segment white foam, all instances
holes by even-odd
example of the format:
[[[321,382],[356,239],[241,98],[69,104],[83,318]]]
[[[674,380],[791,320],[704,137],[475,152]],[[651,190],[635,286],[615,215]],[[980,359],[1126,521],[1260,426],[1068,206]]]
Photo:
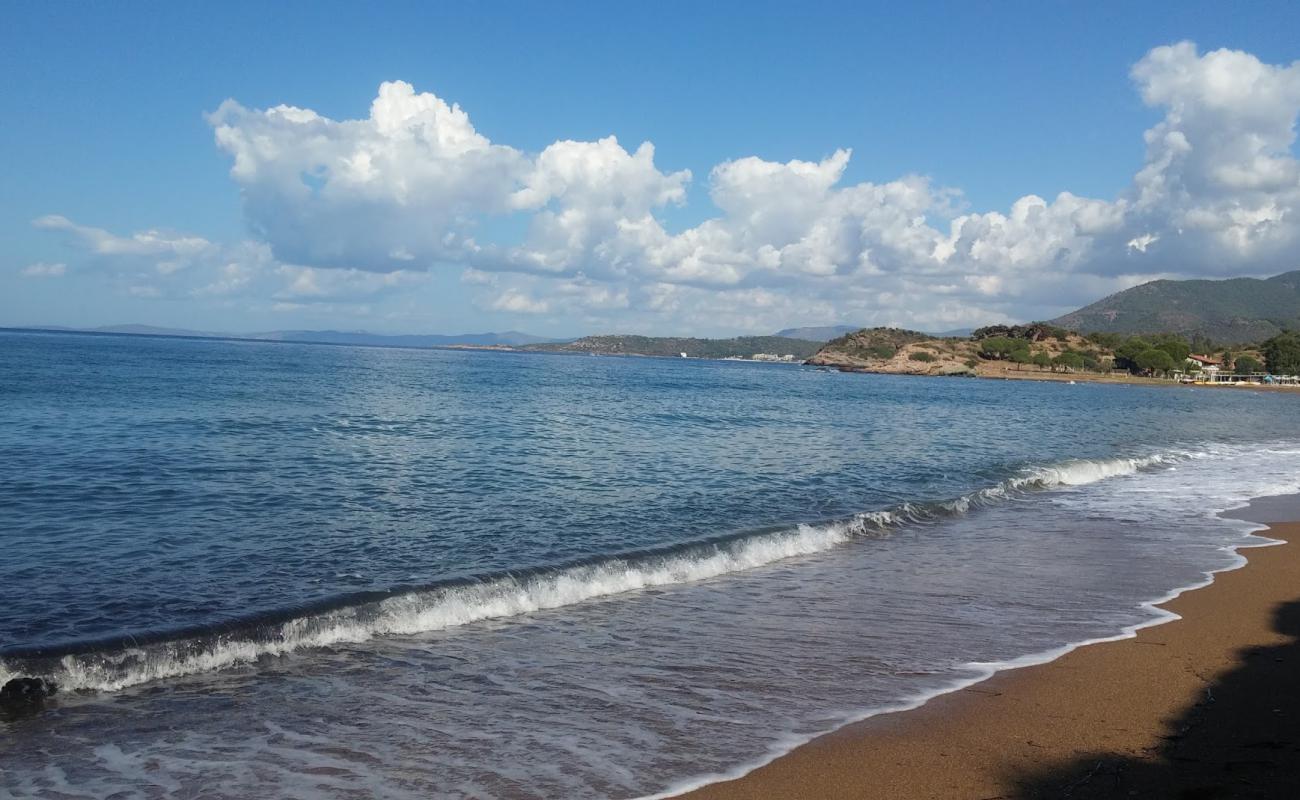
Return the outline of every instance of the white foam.
[[[1281,545],[1284,541],[1254,536],[1241,544],[1225,548],[1234,554],[1233,563],[1222,568],[1204,572],[1202,580],[1173,590],[1158,598],[1141,603],[1140,607],[1152,614],[1149,619],[1124,627],[1117,634],[1067,643],[1058,647],[998,662],[969,662],[962,667],[974,673],[970,676],[957,679],[935,689],[915,694],[894,704],[876,707],[847,716],[835,727],[816,734],[787,737],[772,748],[761,758],[738,766],[730,771],[697,777],[674,785],[664,791],[642,796],[636,800],[667,800],[715,783],[739,779],[767,765],[824,735],[874,717],[920,708],[933,699],[982,683],[1000,672],[1045,664],[1056,660],[1080,648],[1096,644],[1135,638],[1140,630],[1178,620],[1182,616],[1162,606],[1183,594],[1212,584],[1218,574],[1239,569],[1247,565],[1248,561],[1240,549]],[[1245,523],[1255,532],[1268,526]]]
[[[479,583],[394,596],[373,604],[291,619],[260,639],[219,638],[211,642],[184,641],[124,649],[118,652],[65,656],[48,676],[65,689],[111,691],[150,681],[215,670],[301,649],[362,642],[380,635],[408,635],[454,627],[488,619],[511,617],[642,589],[692,582],[759,567],[789,558],[825,551],[863,533],[866,522],[857,520],[819,525],[799,525],[793,530],[756,536],[737,542],[693,549],[676,555],[655,556],[640,560],[616,559],[525,577],[506,576]]]
[[[1030,480],[1035,481],[1044,486],[1075,486],[1086,485],[1110,478],[1135,474],[1142,469],[1173,462],[1175,458],[1169,455],[1160,454],[1142,458],[1122,458],[1094,461],[1081,460],[1035,470],[1035,474]]]
[[[1222,524],[1239,528],[1241,541],[1220,548],[1233,556],[1228,565],[1203,571],[1200,579],[1138,604],[1149,616],[1144,620],[1120,628],[1115,634],[1065,643],[1050,649],[995,662],[968,662],[962,666],[973,674],[889,705],[874,707],[845,715],[839,724],[820,733],[787,737],[759,758],[722,773],[694,777],[637,800],[666,800],[714,783],[738,779],[831,732],[879,715],[916,709],[933,699],[978,684],[1001,672],[1048,663],[1085,646],[1134,638],[1144,629],[1180,619],[1180,615],[1162,606],[1184,594],[1212,584],[1218,574],[1239,569],[1249,564],[1243,549],[1280,545],[1286,542],[1258,535],[1267,525],[1220,517],[1225,512],[1247,506],[1252,498],[1300,493],[1300,478],[1291,477],[1292,471],[1283,469],[1287,477],[1256,475],[1257,464],[1238,464],[1229,483],[1213,487],[1224,494],[1216,497],[1213,492],[1205,492],[1198,498],[1212,503],[1200,511],[1202,516],[1219,518]],[[1051,467],[1032,469],[1026,475],[976,494],[986,496],[1003,488],[1037,485],[1046,487],[1083,485],[1164,465],[1172,471],[1179,462],[1216,457],[1237,457],[1250,452],[1228,446],[1216,446],[1206,450],[1169,452],[1142,458],[1101,461],[1077,461]],[[1253,454],[1265,457],[1283,456],[1291,464],[1300,451],[1289,447],[1260,447]]]
[[[255,638],[236,635],[158,643],[106,653],[68,655],[40,674],[68,690],[113,691],[141,683],[222,669],[304,649],[363,642],[376,636],[409,635],[451,628],[485,620],[513,617],[649,588],[685,584],[758,568],[787,559],[819,553],[908,521],[933,517],[935,506],[904,504],[893,510],[866,512],[846,521],[799,525],[790,530],[760,534],[720,543],[690,547],[679,552],[608,560],[524,576],[507,575],[476,583],[397,595],[372,603],[296,618],[263,631]],[[1151,465],[1171,462],[1184,456],[1166,454],[1139,458],[1121,458],[1093,461],[1078,460],[1027,470],[1025,474],[937,506],[947,513],[961,513],[1026,490],[1079,485],[1131,474]],[[17,677],[0,663],[0,676]]]

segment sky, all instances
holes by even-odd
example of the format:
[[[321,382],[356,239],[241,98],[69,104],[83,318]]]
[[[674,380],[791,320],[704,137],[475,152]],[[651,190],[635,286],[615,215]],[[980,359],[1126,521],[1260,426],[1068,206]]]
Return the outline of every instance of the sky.
[[[1265,276],[1300,267],[1300,167],[1294,138],[1300,95],[1300,3],[766,3],[86,3],[9,1],[0,39],[0,326],[147,324],[231,333],[306,328],[406,334],[519,330],[552,337],[615,332],[711,336],[764,333],[797,325],[891,325],[934,331],[1051,317],[1153,278]]]

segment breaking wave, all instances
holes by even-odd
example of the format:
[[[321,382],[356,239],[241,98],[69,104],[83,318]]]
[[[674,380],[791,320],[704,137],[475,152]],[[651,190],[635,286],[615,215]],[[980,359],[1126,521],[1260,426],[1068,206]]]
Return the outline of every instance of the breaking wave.
[[[729,536],[656,550],[649,550],[549,567],[342,597],[311,607],[262,614],[223,625],[79,644],[61,648],[9,648],[0,652],[0,685],[15,677],[39,677],[55,683],[61,690],[112,691],[147,682],[226,668],[302,649],[363,642],[374,637],[413,634],[561,607],[642,589],[682,584],[757,568],[786,559],[823,552],[854,540],[884,535],[902,526],[932,522],[1039,490],[1082,485],[1182,461],[1197,454],[1180,451],[1143,457],[1072,461],[1027,469],[1007,480],[946,501],[902,504],[890,509],[862,513],[846,519]]]

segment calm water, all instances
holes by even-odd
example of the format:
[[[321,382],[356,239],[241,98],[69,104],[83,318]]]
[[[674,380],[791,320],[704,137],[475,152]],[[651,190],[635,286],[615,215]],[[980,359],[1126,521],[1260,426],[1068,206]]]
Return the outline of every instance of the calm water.
[[[0,716],[0,794],[22,797],[253,797],[637,797],[740,769],[848,720],[974,679],[996,665],[1152,621],[1148,602],[1233,564],[1252,526],[1214,516],[1252,496],[1300,489],[1300,439],[1292,435],[1300,397],[1268,393],[859,376],[777,365],[218,342],[0,332],[0,679],[40,674],[64,687],[40,714]]]

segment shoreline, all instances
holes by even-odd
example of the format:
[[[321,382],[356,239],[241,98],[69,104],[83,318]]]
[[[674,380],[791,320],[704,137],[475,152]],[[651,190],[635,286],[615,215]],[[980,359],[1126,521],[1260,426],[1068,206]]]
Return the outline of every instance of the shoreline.
[[[1300,793],[1300,738],[1287,735],[1300,729],[1300,676],[1288,682],[1285,672],[1267,684],[1254,673],[1285,671],[1289,655],[1300,661],[1300,521],[1300,497],[1259,498],[1222,516],[1259,523],[1254,535],[1267,540],[1233,547],[1239,563],[1206,574],[1206,579],[1146,604],[1160,615],[1109,638],[1081,642],[1005,664],[989,665],[990,673],[924,698],[882,710],[778,754],[736,776],[715,776],[653,796],[716,800],[748,798],[989,798],[1173,796],[1167,787],[1176,782],[1197,797],[1277,796],[1277,790]],[[1258,657],[1277,650],[1276,660]],[[1265,732],[1271,722],[1285,729]]]
[[[1277,392],[1300,392],[1300,386],[1292,385],[1181,383],[1172,380],[1139,376],[1119,376],[1094,373],[1060,373],[1006,369],[1001,371],[956,375],[877,369],[851,365],[813,364],[806,361],[773,361],[740,357],[720,357],[690,356],[684,359],[677,356],[624,352],[547,350],[516,345],[496,344],[489,345],[469,344],[412,345],[387,343],[360,343],[260,338],[233,336],[135,332],[0,326],[0,333],[55,334],[240,343],[393,349],[399,350],[512,353],[526,355],[597,356],[607,358],[633,358],[773,364],[789,366],[806,366],[853,374],[863,374],[937,378],[963,377],[990,380],[1005,380],[1062,383],[1085,383],[1186,388],[1243,388],[1256,391]]]
[[[850,374],[885,375],[924,378],[964,378],[980,380],[1009,381],[1032,381],[1050,383],[1088,383],[1092,384],[1197,389],[1242,389],[1255,391],[1300,393],[1300,386],[1236,383],[1182,383],[1173,380],[1140,376],[1119,376],[1094,373],[1058,373],[1024,370],[1008,370],[960,375],[948,375],[875,369],[847,366],[807,365]]]

